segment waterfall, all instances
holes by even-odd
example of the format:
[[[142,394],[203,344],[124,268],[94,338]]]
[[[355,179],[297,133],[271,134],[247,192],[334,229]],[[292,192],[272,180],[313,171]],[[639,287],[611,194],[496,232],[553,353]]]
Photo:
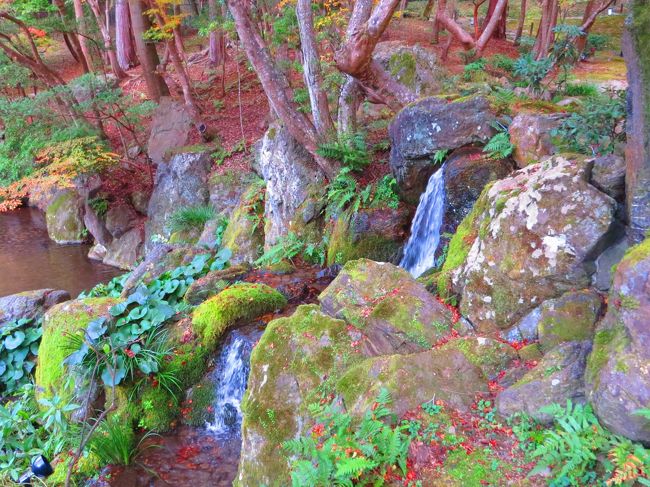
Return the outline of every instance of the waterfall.
[[[411,234],[406,246],[400,266],[407,270],[416,278],[435,266],[435,253],[439,244],[445,201],[445,186],[444,173],[445,167],[444,165],[430,177],[425,192],[421,195],[411,229]]]
[[[216,384],[216,391],[214,405],[214,420],[206,426],[208,430],[219,435],[238,433],[241,422],[241,401],[245,392],[250,368],[250,354],[255,340],[251,337],[244,334],[238,330],[234,330],[225,342],[220,353],[213,376]]]

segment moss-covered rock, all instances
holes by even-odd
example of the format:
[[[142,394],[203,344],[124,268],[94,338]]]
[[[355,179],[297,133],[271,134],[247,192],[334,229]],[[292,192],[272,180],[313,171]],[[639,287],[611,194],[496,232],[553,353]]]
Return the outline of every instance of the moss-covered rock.
[[[201,304],[193,313],[192,324],[194,331],[200,338],[205,346],[209,349],[214,349],[224,331],[229,327],[239,323],[251,320],[262,315],[284,307],[287,303],[286,298],[280,293],[267,285],[251,283],[238,283],[227,288],[212,298]]]
[[[264,182],[260,179],[256,179],[246,190],[242,195],[239,203],[232,213],[222,238],[222,247],[230,249],[233,256],[230,261],[235,264],[255,261],[259,256],[264,244],[263,220],[264,204]]]
[[[84,241],[86,237],[86,231],[83,219],[83,200],[72,188],[59,192],[47,208],[46,213],[46,220],[49,237],[56,242],[60,244],[80,243]]]
[[[197,305],[220,292],[233,283],[240,280],[250,272],[250,266],[246,264],[240,264],[221,270],[211,271],[191,284],[185,294],[184,300],[190,304]]]
[[[216,385],[211,379],[204,379],[193,387],[188,396],[187,405],[187,411],[183,419],[186,424],[197,427],[204,426],[209,420],[214,418],[214,411],[212,405],[216,396],[215,391]]]
[[[513,361],[520,358],[514,348],[507,344],[490,338],[469,336],[455,339],[448,342],[441,347],[441,350],[457,350],[464,354],[470,363],[479,368],[488,378],[494,378],[498,373],[507,369]]]
[[[67,335],[82,333],[91,321],[101,316],[107,315],[109,309],[119,301],[111,298],[88,298],[86,299],[68,301],[57,305],[49,309],[43,317],[43,334],[39,352],[35,376],[39,397],[51,397],[56,394],[60,396],[69,398],[73,395],[78,398],[83,396],[87,389],[88,384],[73,383],[74,392],[65,389],[68,375],[63,362],[71,352]]]
[[[156,387],[148,387],[142,394],[140,398],[141,406],[141,413],[139,425],[147,430],[159,432],[166,432],[172,429],[176,424],[176,419],[180,412],[180,408],[178,399],[163,387],[158,386]]]
[[[639,409],[650,406],[650,329],[648,325],[650,312],[650,238],[646,238],[642,243],[630,249],[617,267],[609,297],[607,313],[596,329],[593,348],[587,366],[586,378],[589,396],[595,411],[602,423],[614,432],[636,441],[650,443],[650,422],[634,413]]]

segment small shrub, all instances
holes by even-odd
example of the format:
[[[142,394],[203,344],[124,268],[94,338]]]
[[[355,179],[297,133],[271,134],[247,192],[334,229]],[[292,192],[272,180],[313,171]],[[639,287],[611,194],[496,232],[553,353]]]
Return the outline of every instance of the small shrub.
[[[396,179],[391,175],[386,175],[377,183],[374,192],[371,205],[373,207],[381,207],[385,206],[392,209],[397,209],[399,205],[399,197],[397,191],[398,188]]]
[[[587,83],[574,83],[570,84],[567,84],[565,88],[565,94],[568,96],[585,96],[589,97],[598,96],[599,92],[597,87],[595,85]]]
[[[470,81],[476,78],[476,74],[484,73],[486,65],[485,59],[480,58],[464,66],[463,77],[464,81]]]
[[[364,135],[360,133],[354,134],[344,134],[339,136],[338,140],[322,144],[317,148],[317,153],[323,157],[341,162],[344,168],[348,168],[354,171],[359,171],[370,163],[370,159],[365,140]]]
[[[29,382],[36,363],[39,345],[42,334],[42,328],[40,320],[34,324],[31,319],[20,319],[5,324],[0,330],[0,393],[11,395],[21,387]]]
[[[514,67],[514,74],[524,83],[526,87],[530,87],[533,91],[538,93],[542,91],[542,83],[544,79],[549,73],[552,67],[552,60],[549,56],[540,60],[535,60],[531,53],[520,56],[515,62]]]
[[[190,231],[196,229],[200,230],[207,222],[215,217],[215,211],[213,207],[209,205],[199,205],[201,206],[185,207],[174,212],[170,217],[168,221],[168,227],[172,233],[179,232]]]
[[[504,71],[509,74],[513,72],[515,64],[515,60],[507,56],[501,54],[497,54],[487,59],[487,63],[494,68],[499,70]]]
[[[495,122],[492,126],[498,131],[483,148],[483,152],[487,154],[490,159],[504,159],[510,156],[514,150],[514,145],[511,143],[507,125],[500,122]]]
[[[99,217],[103,217],[107,213],[109,206],[109,201],[104,197],[100,196],[98,197],[92,198],[88,200],[88,203],[91,208]]]

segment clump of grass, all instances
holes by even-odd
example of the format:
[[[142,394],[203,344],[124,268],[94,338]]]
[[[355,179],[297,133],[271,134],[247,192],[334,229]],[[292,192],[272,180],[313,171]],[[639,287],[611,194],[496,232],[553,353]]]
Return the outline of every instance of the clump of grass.
[[[106,418],[94,433],[92,438],[89,444],[91,452],[95,454],[103,464],[130,465],[137,457],[145,440],[156,434],[148,431],[137,443],[133,431],[130,424],[125,419],[116,413]]]
[[[196,229],[202,229],[205,224],[216,217],[216,213],[213,207],[209,205],[197,205],[199,206],[183,207],[176,211],[169,217],[168,223],[168,227],[171,233],[188,231]]]
[[[594,96],[598,96],[599,94],[598,88],[594,85],[589,83],[576,83],[574,84],[567,84],[565,90],[565,94],[568,96],[585,96],[589,97]]]

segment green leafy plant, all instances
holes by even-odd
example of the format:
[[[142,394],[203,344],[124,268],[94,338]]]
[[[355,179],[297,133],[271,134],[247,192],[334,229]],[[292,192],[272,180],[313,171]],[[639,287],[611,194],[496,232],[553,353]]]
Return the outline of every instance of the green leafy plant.
[[[294,457],[291,462],[291,477],[293,486],[300,486],[363,485],[383,485],[386,473],[398,469],[405,476],[407,472],[406,460],[411,441],[410,426],[407,422],[395,426],[395,418],[388,407],[391,401],[390,394],[386,389],[382,389],[371,409],[367,411],[359,424],[355,424],[352,417],[335,404],[317,405],[310,406],[310,411],[317,423],[307,435],[284,443],[283,448]]]
[[[510,156],[514,150],[514,146],[511,142],[507,124],[507,120],[504,122],[497,121],[492,124],[497,131],[497,132],[488,142],[483,148],[483,152],[487,154],[490,159],[504,159]]]
[[[293,232],[289,232],[286,236],[283,236],[278,239],[277,243],[272,246],[259,258],[255,261],[255,265],[262,266],[276,264],[285,259],[290,260],[290,261],[299,255],[305,250],[306,246],[305,242],[297,235]]]
[[[360,133],[354,134],[343,134],[339,136],[338,140],[321,144],[317,149],[317,153],[323,157],[341,162],[344,168],[348,168],[354,171],[359,171],[370,163],[370,156],[367,149],[364,135]]]
[[[112,297],[116,298],[121,296],[125,284],[132,273],[126,273],[112,279],[107,284],[101,283],[98,284],[89,291],[85,291],[79,294],[78,298],[82,299],[90,297]]]
[[[488,66],[489,65],[496,69],[504,71],[509,74],[514,71],[515,60],[505,55],[501,54],[497,54],[487,59]]]
[[[177,210],[170,216],[167,225],[172,233],[179,232],[190,231],[196,229],[202,229],[205,224],[216,216],[214,208],[210,205],[197,205],[199,206],[184,207]]]
[[[436,165],[441,165],[445,161],[448,156],[450,152],[450,150],[446,149],[438,149],[440,150],[436,150],[433,156],[432,162]]]
[[[399,197],[397,191],[398,188],[396,179],[391,175],[386,175],[376,184],[371,204],[371,207],[381,207],[386,206],[392,209],[397,209],[399,205]]]
[[[326,217],[330,218],[340,213],[347,207],[351,207],[353,213],[356,213],[362,204],[369,201],[371,188],[367,187],[361,192],[358,191],[356,180],[351,176],[352,168],[343,168],[336,177],[328,186],[327,197]]]
[[[107,199],[102,196],[97,196],[99,197],[92,198],[88,200],[88,203],[91,208],[99,217],[103,217],[107,212],[109,207],[109,203]]]
[[[588,83],[570,83],[565,86],[564,93],[568,96],[585,96],[589,97],[598,96],[599,92],[597,87],[595,85]]]
[[[474,79],[478,73],[484,73],[487,64],[485,59],[480,58],[464,66],[463,75],[463,79],[466,81],[470,81]]]
[[[5,395],[11,395],[30,380],[31,375],[36,363],[36,358],[42,334],[42,328],[40,320],[35,322],[29,319],[22,319],[9,322],[0,329],[0,391]]]
[[[114,414],[108,416],[98,427],[93,434],[88,444],[90,451],[96,455],[100,460],[102,464],[124,465],[127,466],[133,463],[137,456],[142,453],[145,449],[154,447],[152,444],[146,445],[148,440],[157,435],[152,432],[148,432],[141,436],[137,442],[133,431],[130,425],[119,414]],[[148,446],[143,449],[143,444]]]
[[[244,152],[247,150],[246,141],[242,139],[235,144],[232,148],[226,149],[222,147],[218,147],[212,154],[212,158],[213,157],[217,166],[222,165],[225,161],[227,159],[238,153]]]
[[[534,93],[540,93],[543,88],[542,83],[551,70],[554,61],[549,57],[546,57],[536,61],[532,54],[528,53],[521,56],[515,61],[514,68],[514,74],[523,82],[525,86],[530,87]]]

